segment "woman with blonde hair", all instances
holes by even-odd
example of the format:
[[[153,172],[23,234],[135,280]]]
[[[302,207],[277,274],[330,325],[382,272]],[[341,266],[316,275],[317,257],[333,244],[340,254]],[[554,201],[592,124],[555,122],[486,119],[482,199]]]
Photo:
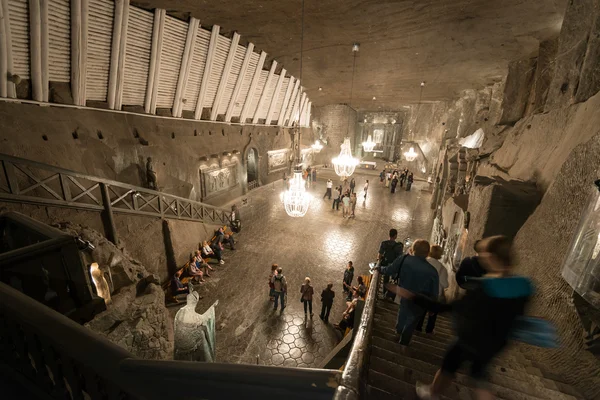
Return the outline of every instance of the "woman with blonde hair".
[[[307,316],[307,308],[309,309],[311,318],[313,317],[312,302],[314,291],[313,287],[311,285],[311,281],[309,277],[306,277],[304,283],[301,288],[301,300],[304,304],[305,319]]]

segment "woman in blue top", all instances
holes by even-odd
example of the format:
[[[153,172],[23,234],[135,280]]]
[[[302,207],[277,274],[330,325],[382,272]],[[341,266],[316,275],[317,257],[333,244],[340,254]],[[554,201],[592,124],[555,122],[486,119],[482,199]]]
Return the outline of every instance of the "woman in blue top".
[[[466,296],[450,304],[442,304],[425,296],[417,295],[398,287],[391,287],[400,296],[413,300],[415,304],[434,312],[453,311],[457,340],[447,352],[442,363],[441,369],[436,373],[433,383],[429,385],[417,384],[417,395],[422,399],[438,399],[444,389],[449,386],[456,372],[465,361],[472,362],[470,376],[479,383],[486,380],[486,368],[490,361],[503,350],[518,317],[523,315],[526,305],[533,293],[533,286],[528,278],[511,275],[513,259],[510,240],[504,236],[494,236],[481,240],[477,245],[478,258],[487,273],[481,278],[470,279]],[[478,400],[493,399],[493,395],[482,386],[476,390]]]

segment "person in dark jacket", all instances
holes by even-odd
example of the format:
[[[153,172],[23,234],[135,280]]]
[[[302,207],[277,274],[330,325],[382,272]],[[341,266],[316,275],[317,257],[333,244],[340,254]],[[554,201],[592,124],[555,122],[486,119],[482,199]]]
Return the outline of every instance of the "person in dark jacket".
[[[458,269],[455,276],[457,284],[464,289],[468,289],[469,285],[468,281],[473,278],[479,278],[485,275],[486,271],[481,265],[479,260],[477,255],[473,257],[468,257],[462,260]],[[473,249],[477,252],[478,241],[476,241]]]
[[[406,191],[410,191],[413,183],[414,181],[414,177],[413,173],[408,173],[407,180],[407,182]]]
[[[328,323],[328,320],[335,295],[335,293],[332,289],[333,287],[333,283],[329,283],[326,289],[323,290],[321,296],[322,307],[320,315],[321,319]]]
[[[343,291],[348,294],[351,290],[352,288],[352,284],[354,273],[353,261],[348,261],[347,267],[345,271],[344,270],[343,283]]]
[[[484,277],[470,279],[475,283],[460,300],[447,304],[442,304],[429,298],[412,293],[400,288],[391,288],[405,299],[411,299],[414,303],[434,312],[452,311],[454,315],[457,339],[445,356],[440,370],[436,373],[433,383],[429,385],[417,384],[418,398],[434,400],[439,398],[444,390],[450,385],[456,372],[464,362],[471,361],[470,377],[480,383],[486,380],[486,369],[491,360],[503,350],[518,317],[523,315],[527,304],[533,293],[533,285],[529,279],[512,275],[512,254],[510,240],[504,236],[493,236],[480,241],[477,245],[480,260],[487,272]],[[480,386],[476,391],[478,400],[493,399],[492,393]]]
[[[391,182],[391,192],[392,194],[395,193],[398,182],[398,178],[394,175],[394,176]]]
[[[380,262],[380,266],[386,266],[391,264],[397,258],[402,255],[403,251],[403,244],[396,242],[397,237],[398,233],[396,229],[390,229],[389,234],[389,240],[382,241],[378,252],[378,259]],[[387,289],[385,289],[385,285],[390,281],[390,276],[384,274],[384,288],[383,290],[384,296],[387,296]],[[394,294],[391,298],[395,297]]]

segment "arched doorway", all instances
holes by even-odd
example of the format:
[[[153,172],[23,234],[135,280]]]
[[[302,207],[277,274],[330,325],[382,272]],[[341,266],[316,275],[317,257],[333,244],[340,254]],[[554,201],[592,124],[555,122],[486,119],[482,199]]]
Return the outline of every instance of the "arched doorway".
[[[247,155],[247,166],[246,170],[247,174],[247,179],[248,191],[258,187],[259,183],[258,158],[258,152],[256,148],[249,148]]]

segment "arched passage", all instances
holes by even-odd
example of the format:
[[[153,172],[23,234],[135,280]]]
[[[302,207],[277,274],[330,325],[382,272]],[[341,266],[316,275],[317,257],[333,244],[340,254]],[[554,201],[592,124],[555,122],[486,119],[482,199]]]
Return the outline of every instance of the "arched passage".
[[[259,186],[259,163],[258,152],[256,148],[252,147],[248,149],[246,159],[246,167],[248,191],[252,189]]]

